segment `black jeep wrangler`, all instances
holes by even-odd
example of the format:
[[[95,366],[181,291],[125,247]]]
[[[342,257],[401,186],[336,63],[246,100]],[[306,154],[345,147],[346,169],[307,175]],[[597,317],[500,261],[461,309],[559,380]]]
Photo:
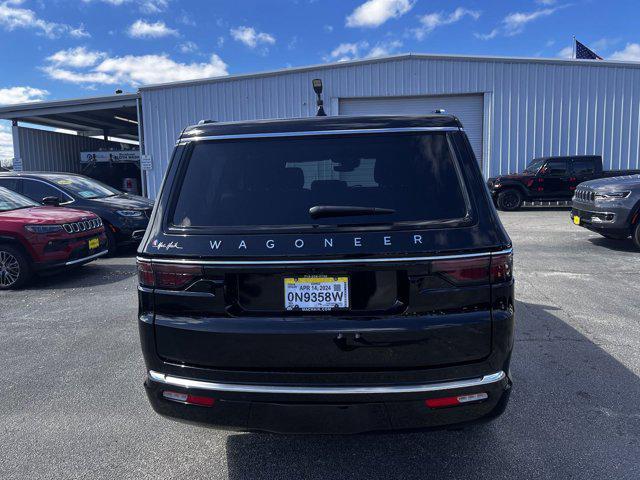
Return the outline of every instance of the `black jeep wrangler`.
[[[468,141],[457,118],[445,115],[414,117],[326,117],[234,123],[205,123],[185,129],[178,142],[150,223],[139,251],[139,330],[147,369],[145,385],[149,400],[158,413],[177,419],[244,431],[351,433],[367,431],[429,428],[494,418],[505,409],[510,390],[509,363],[513,345],[514,301],[511,242],[499,220]]]

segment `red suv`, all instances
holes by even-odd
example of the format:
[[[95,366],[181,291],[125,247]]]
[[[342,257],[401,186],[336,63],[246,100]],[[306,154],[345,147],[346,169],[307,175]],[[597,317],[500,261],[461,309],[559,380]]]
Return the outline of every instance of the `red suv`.
[[[66,208],[41,206],[37,203],[23,196],[4,188],[0,187],[0,290],[5,289],[17,288],[24,285],[33,273],[87,263],[107,253],[107,242],[102,221],[96,215],[84,211]]]

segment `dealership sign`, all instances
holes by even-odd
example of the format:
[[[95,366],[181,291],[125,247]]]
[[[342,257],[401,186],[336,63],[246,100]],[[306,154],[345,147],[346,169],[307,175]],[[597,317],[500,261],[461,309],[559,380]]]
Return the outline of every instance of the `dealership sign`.
[[[121,151],[107,151],[85,152],[81,152],[81,157],[80,159],[81,163],[98,162],[140,162],[140,154],[139,150],[123,150]]]

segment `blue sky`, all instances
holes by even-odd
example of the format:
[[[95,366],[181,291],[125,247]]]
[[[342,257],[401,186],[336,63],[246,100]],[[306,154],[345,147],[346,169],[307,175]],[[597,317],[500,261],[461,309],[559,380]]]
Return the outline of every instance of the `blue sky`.
[[[0,104],[79,97],[113,93],[118,88],[133,92],[139,85],[213,76],[260,71],[409,52],[545,57],[558,57],[570,54],[572,34],[605,58],[640,61],[640,3],[636,0],[524,0],[520,1],[482,0],[234,0],[0,0]],[[10,156],[9,131],[6,125],[0,125],[0,159]]]

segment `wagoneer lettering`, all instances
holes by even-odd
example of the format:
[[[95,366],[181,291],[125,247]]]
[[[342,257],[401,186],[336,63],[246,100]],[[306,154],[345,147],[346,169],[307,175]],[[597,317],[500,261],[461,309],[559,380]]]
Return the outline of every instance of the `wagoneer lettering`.
[[[185,129],[176,146],[154,216],[138,252],[139,292],[139,330],[147,371],[145,386],[152,408],[171,418],[236,430],[306,433],[353,433],[377,430],[422,429],[495,418],[506,408],[511,387],[509,365],[513,343],[514,308],[511,243],[495,211],[465,133],[455,116],[436,115],[416,117],[336,117],[233,123],[208,123]]]

